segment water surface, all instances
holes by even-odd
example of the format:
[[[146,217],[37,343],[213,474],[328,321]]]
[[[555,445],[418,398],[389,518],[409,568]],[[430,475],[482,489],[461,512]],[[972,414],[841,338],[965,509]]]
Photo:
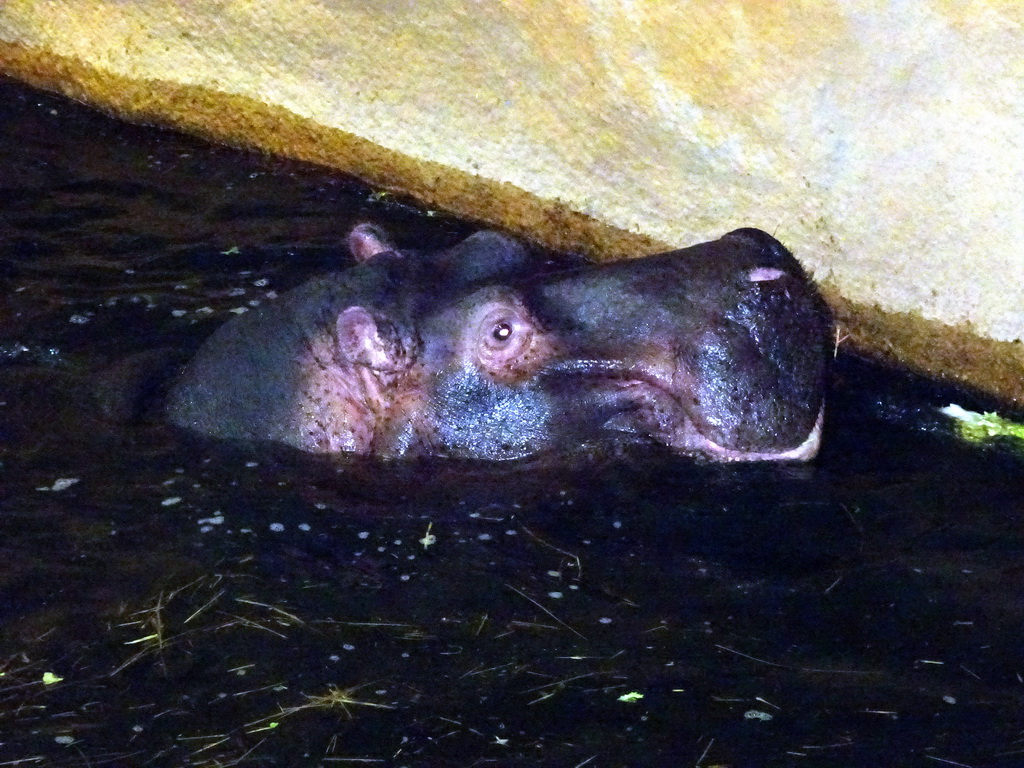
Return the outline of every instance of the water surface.
[[[340,242],[356,220],[383,222],[402,244],[444,246],[475,229],[324,170],[219,147],[158,129],[125,126],[75,104],[0,81],[0,633],[0,765],[270,765],[590,766],[925,765],[1016,766],[1024,762],[1024,499],[1020,458],[1008,448],[964,446],[933,413],[952,398],[968,408],[990,405],[970,395],[840,357],[823,454],[809,467],[713,467],[644,449],[498,466],[459,462],[333,461],[184,439],[153,418],[119,423],[117,391],[138,355],[187,356],[218,324],[317,273],[349,264]],[[95,391],[113,392],[97,410]]]

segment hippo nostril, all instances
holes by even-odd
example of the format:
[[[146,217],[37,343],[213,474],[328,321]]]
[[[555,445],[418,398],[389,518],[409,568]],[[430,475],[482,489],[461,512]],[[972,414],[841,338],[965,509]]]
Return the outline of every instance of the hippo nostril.
[[[776,280],[782,277],[786,274],[783,270],[771,267],[759,267],[751,270],[747,276],[748,280],[752,282],[764,282]]]

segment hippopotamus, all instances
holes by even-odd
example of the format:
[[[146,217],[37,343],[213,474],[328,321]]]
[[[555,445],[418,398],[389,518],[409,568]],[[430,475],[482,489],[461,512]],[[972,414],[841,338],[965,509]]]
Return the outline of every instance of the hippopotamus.
[[[434,455],[494,460],[513,459],[594,442],[649,442],[716,461],[808,460],[816,454],[821,438],[827,371],[833,355],[832,319],[827,306],[793,255],[777,239],[755,228],[737,229],[714,241],[651,256],[595,264],[579,257],[542,255],[519,240],[494,231],[480,231],[449,248],[432,252],[400,251],[376,225],[360,224],[346,238],[356,266],[315,278],[266,305],[228,321],[206,340],[169,390],[167,409],[171,423],[213,437],[277,442],[312,453],[350,453],[387,457]]]

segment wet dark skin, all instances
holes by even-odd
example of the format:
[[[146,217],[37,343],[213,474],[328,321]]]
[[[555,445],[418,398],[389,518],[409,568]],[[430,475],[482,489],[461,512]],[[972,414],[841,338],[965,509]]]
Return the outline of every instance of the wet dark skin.
[[[756,229],[740,229],[711,242],[663,254],[602,264],[539,256],[518,241],[495,232],[481,231],[451,248],[435,253],[400,252],[372,225],[358,225],[347,239],[358,266],[310,281],[268,305],[228,322],[212,335],[173,386],[168,404],[170,422],[199,433],[224,438],[274,441],[317,453],[350,452],[377,456],[440,455],[496,460],[517,458],[594,441],[650,441],[717,461],[808,460],[818,451],[828,367],[834,350],[830,312],[797,261],[776,239]]]

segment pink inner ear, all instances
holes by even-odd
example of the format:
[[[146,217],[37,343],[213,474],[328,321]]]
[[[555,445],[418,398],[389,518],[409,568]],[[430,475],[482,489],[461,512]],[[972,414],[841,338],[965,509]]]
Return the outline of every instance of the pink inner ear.
[[[374,343],[376,335],[376,324],[373,318],[367,310],[359,306],[352,306],[343,311],[339,316],[337,322],[337,336],[340,352],[343,358],[350,362],[368,365],[372,362]]]
[[[362,263],[371,259],[378,254],[394,250],[393,246],[379,229],[370,224],[364,223],[354,227],[349,234],[347,240],[348,248],[357,262]]]
[[[786,274],[781,270],[769,267],[759,267],[751,270],[748,274],[748,279],[752,282],[761,282],[777,280]]]
[[[362,306],[351,306],[341,312],[336,322],[336,333],[339,353],[342,359],[348,363],[359,365],[381,372],[393,372],[404,370],[403,360],[398,358],[394,349],[383,342],[373,315]]]

